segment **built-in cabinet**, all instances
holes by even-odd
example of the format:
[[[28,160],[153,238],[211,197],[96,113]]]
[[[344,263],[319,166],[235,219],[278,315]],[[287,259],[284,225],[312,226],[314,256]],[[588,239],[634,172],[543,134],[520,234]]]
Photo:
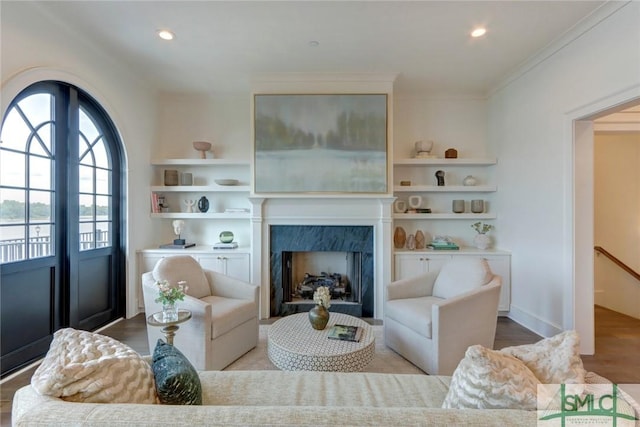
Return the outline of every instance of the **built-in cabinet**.
[[[247,282],[251,282],[250,248],[240,248],[233,250],[215,250],[210,246],[197,245],[191,248],[183,249],[146,249],[138,251],[138,269],[140,276],[145,272],[152,271],[154,267],[159,260],[168,256],[183,255],[189,255],[199,262],[203,268],[215,271]],[[143,309],[144,303],[141,292],[141,277],[138,285],[139,293],[139,308]]]
[[[499,312],[507,312],[510,308],[510,287],[511,283],[510,262],[511,257],[509,252],[497,250],[481,250],[473,248],[464,248],[457,251],[453,251],[444,253],[431,250],[421,251],[397,250],[394,255],[394,278],[397,280],[412,277],[429,272],[438,272],[446,261],[456,257],[482,257],[486,259],[492,271],[496,274],[501,276],[502,280],[502,285],[500,297],[499,308]]]

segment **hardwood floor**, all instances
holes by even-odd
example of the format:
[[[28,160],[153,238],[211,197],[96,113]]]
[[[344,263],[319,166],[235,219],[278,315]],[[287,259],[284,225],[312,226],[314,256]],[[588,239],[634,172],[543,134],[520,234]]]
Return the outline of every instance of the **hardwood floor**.
[[[595,372],[617,383],[640,383],[640,320],[636,319],[596,306],[595,310],[596,326],[596,356],[582,356],[586,370]],[[101,331],[101,334],[110,336],[127,344],[141,354],[149,354],[146,332],[145,316],[141,314],[131,319],[121,321]],[[508,346],[534,343],[542,338],[506,317],[499,317],[494,348],[499,349]],[[31,376],[37,367],[33,367],[0,385],[0,427],[7,427],[11,425],[11,406],[13,395],[17,389],[29,383]],[[264,324],[271,324],[276,319],[267,319]],[[380,324],[379,320],[370,323]]]

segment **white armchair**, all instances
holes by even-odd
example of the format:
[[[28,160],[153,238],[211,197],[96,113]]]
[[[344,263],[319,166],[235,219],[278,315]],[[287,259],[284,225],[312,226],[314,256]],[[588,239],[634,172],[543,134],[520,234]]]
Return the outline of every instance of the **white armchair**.
[[[428,273],[390,283],[386,288],[387,294],[384,311],[384,324],[385,344],[428,374],[435,375],[451,375],[464,355],[469,346],[479,344],[489,348],[493,348],[496,330],[501,278],[492,273],[486,260],[478,257],[456,257],[445,264],[439,272]]]
[[[184,301],[178,301],[178,308],[191,311],[193,317],[181,325],[174,338],[174,343],[198,370],[221,370],[256,346],[258,341],[258,327],[259,287],[255,285],[209,270],[203,269],[197,261],[189,256],[172,256],[161,259],[151,272],[147,272],[142,275],[142,281],[145,309],[147,316],[162,310],[162,304],[154,301],[158,296],[158,289],[155,283],[159,280],[166,280],[175,285],[179,281],[186,281],[188,288]],[[158,338],[164,338],[160,328],[147,325],[147,330],[150,352],[155,348]]]

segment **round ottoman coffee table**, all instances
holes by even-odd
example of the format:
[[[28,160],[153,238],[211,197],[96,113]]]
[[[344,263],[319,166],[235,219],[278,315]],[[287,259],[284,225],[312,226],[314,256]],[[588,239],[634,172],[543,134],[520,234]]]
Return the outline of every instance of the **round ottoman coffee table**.
[[[268,357],[280,370],[302,371],[358,372],[370,363],[374,355],[375,340],[372,328],[367,323],[356,317],[339,313],[331,313],[327,327],[323,330],[316,330],[312,328],[308,318],[308,313],[299,313],[284,317],[273,323],[268,332]],[[355,342],[329,339],[328,335],[331,327],[336,324],[363,327],[362,337],[359,342]]]

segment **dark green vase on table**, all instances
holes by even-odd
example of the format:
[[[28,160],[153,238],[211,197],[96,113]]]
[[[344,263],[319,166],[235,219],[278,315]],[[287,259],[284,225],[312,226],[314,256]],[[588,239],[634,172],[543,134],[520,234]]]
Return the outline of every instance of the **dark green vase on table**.
[[[311,324],[314,329],[319,330],[324,330],[329,320],[330,313],[324,306],[320,305],[316,305],[316,306],[312,308],[309,312],[309,319]]]

